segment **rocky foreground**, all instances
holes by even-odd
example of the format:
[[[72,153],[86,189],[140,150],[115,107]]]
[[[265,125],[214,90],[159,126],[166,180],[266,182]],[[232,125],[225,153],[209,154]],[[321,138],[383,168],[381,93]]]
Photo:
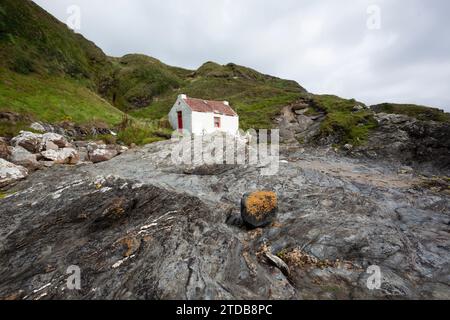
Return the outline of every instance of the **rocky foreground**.
[[[393,162],[348,157],[337,153],[332,148],[304,149],[298,146],[286,147],[282,150],[279,173],[274,176],[261,176],[258,166],[218,166],[191,168],[173,165],[170,156],[172,142],[166,141],[127,151],[106,162],[94,164],[56,165],[36,172],[7,191],[0,203],[0,297],[4,299],[335,299],[450,299],[450,200],[448,172],[441,172],[441,176],[422,175],[417,171]],[[243,194],[256,190],[273,190],[278,196],[278,212],[276,220],[267,227],[250,230],[243,225],[240,216],[240,202]],[[379,265],[382,275],[381,289],[369,291],[367,267]],[[68,268],[74,264],[81,269],[81,290],[69,290],[67,286]]]

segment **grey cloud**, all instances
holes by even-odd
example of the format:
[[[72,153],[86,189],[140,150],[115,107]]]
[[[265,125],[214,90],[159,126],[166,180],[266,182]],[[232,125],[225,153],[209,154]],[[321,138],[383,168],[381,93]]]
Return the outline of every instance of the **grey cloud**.
[[[296,80],[310,91],[317,93],[331,93],[347,97],[352,97],[370,104],[388,101],[415,103],[436,106],[450,111],[450,25],[447,21],[450,4],[447,0],[412,0],[408,1],[392,0],[301,0],[248,0],[244,1],[236,0],[127,0],[34,0],[40,5],[62,21],[67,19],[67,7],[74,4],[80,6],[82,13],[82,34],[95,42],[108,54],[115,56],[138,52],[153,56],[167,63],[194,69],[206,61],[211,60],[221,63],[233,62],[255,68],[262,72]],[[381,30],[369,30],[366,26],[368,6],[375,4],[381,8]]]

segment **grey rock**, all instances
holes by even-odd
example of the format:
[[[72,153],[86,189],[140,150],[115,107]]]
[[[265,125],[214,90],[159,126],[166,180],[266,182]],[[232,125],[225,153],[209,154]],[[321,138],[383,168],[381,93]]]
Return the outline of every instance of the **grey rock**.
[[[59,134],[49,132],[51,133],[47,133],[43,134],[42,139],[42,146],[44,146],[40,149],[43,150],[47,145],[50,142],[54,144],[58,147],[60,148],[64,148],[69,146],[69,144],[66,138],[63,136]]]
[[[48,150],[41,152],[41,154],[45,159],[50,160],[57,164],[76,164],[78,163],[80,159],[78,153],[75,149],[71,148],[61,148],[63,149],[53,150]]]
[[[42,133],[46,132],[46,128],[40,123],[39,122],[35,122],[30,125],[30,128],[34,130]]]
[[[11,152],[9,148],[8,144],[5,139],[0,137],[0,158],[6,159],[7,161],[11,154]]]
[[[353,145],[349,144],[345,144],[343,148],[344,148],[344,150],[348,151],[352,151],[353,149]]]
[[[0,159],[0,188],[3,188],[12,184],[18,181],[27,177],[28,175],[28,170],[22,166],[16,165],[5,160],[1,158]]]
[[[58,144],[57,146],[54,142],[50,141],[46,141],[43,150],[57,150],[59,149]]]
[[[377,129],[371,133],[366,144],[358,147],[356,151],[369,155],[369,153],[375,153],[379,159],[383,159],[396,160],[409,166],[421,166],[428,164],[443,170],[450,170],[450,123],[441,123],[430,121],[422,121],[403,115],[377,113],[375,117],[379,124]]]
[[[37,153],[41,151],[42,143],[42,139],[43,135],[42,134],[38,134],[26,131],[22,131],[18,136],[14,137],[11,141],[11,145],[16,147],[20,146],[32,153]]]
[[[328,148],[308,147],[301,153],[294,147],[285,150],[281,158],[286,159],[276,176],[262,176],[258,168],[248,165],[237,165],[218,175],[184,174],[182,168],[170,162],[173,142],[165,141],[131,150],[106,162],[76,166],[57,166],[34,173],[14,187],[15,193],[0,202],[0,298],[13,297],[20,299],[315,299],[449,299],[450,238],[449,234],[450,194],[420,187],[414,175],[397,175],[398,164],[363,158],[348,158],[335,153]],[[228,223],[239,213],[241,196],[250,190],[271,190],[278,192],[279,206],[276,223],[262,229],[248,231],[237,223]],[[316,259],[343,262],[326,268],[310,265],[301,268],[283,259],[290,271],[289,277],[258,255],[263,244],[270,245],[272,255],[298,248]],[[366,269],[373,265],[379,266],[383,275],[381,290],[368,290]],[[72,265],[80,266],[82,278],[82,290],[67,290],[67,268]]]
[[[119,154],[115,146],[100,145],[94,144],[90,144],[88,147],[88,159],[94,163],[102,162],[110,160]]]
[[[358,112],[365,109],[365,107],[361,105],[357,105],[353,107],[353,112]]]
[[[11,155],[9,160],[13,163],[24,167],[31,171],[39,169],[40,165],[37,159],[36,155],[31,153],[24,148],[20,146],[15,147],[11,148]]]

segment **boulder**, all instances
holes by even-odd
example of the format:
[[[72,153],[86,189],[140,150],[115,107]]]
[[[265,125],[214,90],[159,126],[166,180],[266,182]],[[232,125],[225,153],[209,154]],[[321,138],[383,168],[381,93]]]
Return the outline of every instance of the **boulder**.
[[[51,141],[46,141],[44,146],[43,144],[43,149],[46,150],[57,150],[59,149],[58,145],[57,145]]]
[[[72,144],[77,148],[87,148],[88,144],[88,142],[84,141],[73,141]]]
[[[33,171],[39,169],[40,165],[37,159],[36,155],[31,153],[24,148],[20,146],[16,146],[18,147],[12,147],[11,150],[10,162],[24,167],[31,171]]]
[[[2,188],[11,184],[19,180],[26,178],[28,175],[28,171],[25,167],[17,165],[16,165],[5,160],[0,158],[0,188]]]
[[[9,149],[7,142],[2,138],[0,138],[0,158],[6,159],[7,160],[11,154],[10,150]]]
[[[356,151],[374,159],[373,155],[377,158],[398,161],[402,164],[413,167],[417,165],[424,166],[430,165],[439,169],[450,170],[450,123],[445,122],[427,121],[418,120],[404,115],[379,113],[374,116],[379,125],[371,132],[366,143],[356,147]]]
[[[39,132],[46,132],[46,130],[44,126],[40,123],[39,122],[35,122],[31,124],[30,127],[32,129]]]
[[[11,145],[17,147],[15,146],[20,146],[24,148],[28,151],[32,153],[37,153],[41,151],[41,148],[43,136],[42,134],[36,134],[31,132],[25,131],[21,131],[21,132],[18,136],[14,137],[11,141]]]
[[[77,151],[75,149],[71,148],[61,148],[63,149],[53,150],[48,150],[41,152],[42,155],[45,159],[53,161],[54,163],[61,164],[77,164],[79,161],[79,155]]]
[[[355,113],[365,109],[365,107],[361,105],[357,105],[353,107],[353,112],[355,112]]]
[[[309,110],[307,109],[300,109],[298,110],[294,110],[294,113],[297,115],[303,115]]]
[[[103,143],[99,142],[92,142],[87,145],[88,159],[94,163],[102,162],[110,160],[119,154],[125,151],[126,150],[122,148],[115,145],[107,145]]]
[[[351,144],[346,144],[343,146],[344,150],[348,151],[352,151],[353,149],[353,145]]]
[[[80,161],[86,162],[84,161],[89,161],[89,157],[88,152],[86,147],[77,147],[78,155],[79,153]]]
[[[129,150],[129,148],[125,146],[117,146],[117,149],[116,147],[118,154],[121,154]]]
[[[69,144],[66,138],[63,136],[59,134],[55,133],[45,133],[42,137],[42,146],[45,147],[48,142],[51,142],[60,148],[64,148],[69,146]]]
[[[119,154],[115,148],[98,148],[88,152],[89,160],[95,163],[102,162],[110,160]]]
[[[258,192],[248,193],[244,195],[241,201],[241,216],[243,220],[247,227],[252,228],[261,228],[266,226],[273,222],[274,219],[278,210],[277,197],[276,193],[269,191],[256,191]]]

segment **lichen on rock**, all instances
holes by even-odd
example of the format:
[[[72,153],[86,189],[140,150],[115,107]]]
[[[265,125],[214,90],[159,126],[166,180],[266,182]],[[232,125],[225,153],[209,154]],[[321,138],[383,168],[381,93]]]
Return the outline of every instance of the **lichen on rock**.
[[[269,191],[256,191],[256,192],[245,194],[241,202],[241,214],[244,221],[247,225],[253,228],[257,228],[266,226],[272,222],[275,216],[276,212],[278,208],[278,202],[276,193]]]

